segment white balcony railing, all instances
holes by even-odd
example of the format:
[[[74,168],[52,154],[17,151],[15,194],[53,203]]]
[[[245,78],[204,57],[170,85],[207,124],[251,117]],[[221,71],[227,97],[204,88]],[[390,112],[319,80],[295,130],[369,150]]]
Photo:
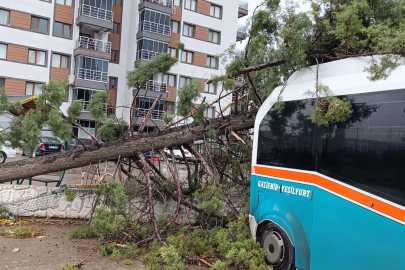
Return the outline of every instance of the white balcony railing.
[[[167,84],[162,82],[154,81],[149,80],[146,84],[145,86],[146,90],[150,91],[161,92],[165,93],[167,89]]]
[[[246,10],[248,10],[248,2],[247,1],[239,0],[239,8]]]
[[[148,61],[151,60],[159,54],[159,52],[157,52],[141,49],[142,50],[138,50],[136,56],[136,60],[144,60]]]
[[[144,31],[146,31],[163,35],[168,36],[170,36],[171,32],[171,27],[169,26],[157,23],[144,20],[145,21],[140,22],[139,25],[139,32]]]
[[[79,7],[79,16],[83,15],[84,16],[90,17],[111,22],[113,21],[113,12],[108,10],[107,10],[92,6],[84,4]]]
[[[75,71],[75,77],[78,79],[82,79],[86,80],[99,82],[106,83],[108,82],[108,72],[105,72],[88,69],[78,68]]]
[[[100,40],[95,39],[86,37],[85,36],[81,36],[77,39],[76,44],[76,48],[81,48],[93,50],[107,53],[111,53],[111,42],[107,42]]]
[[[87,108],[90,102],[91,101],[83,101],[83,107],[82,112],[89,112],[88,108]],[[103,109],[105,112],[106,114],[107,109],[107,105],[105,102],[103,105]]]
[[[238,24],[237,32],[245,34],[247,33],[247,26],[245,25]]]
[[[172,0],[140,0],[140,2],[150,2],[158,4],[163,6],[172,7]]]
[[[148,112],[149,110],[150,109],[135,108],[133,111],[133,117],[144,118]],[[150,118],[154,120],[160,120],[162,117],[162,113],[163,115],[164,111],[157,110],[153,110]]]
[[[235,77],[235,81],[241,83],[245,82],[244,81],[243,75],[237,75],[239,76]]]

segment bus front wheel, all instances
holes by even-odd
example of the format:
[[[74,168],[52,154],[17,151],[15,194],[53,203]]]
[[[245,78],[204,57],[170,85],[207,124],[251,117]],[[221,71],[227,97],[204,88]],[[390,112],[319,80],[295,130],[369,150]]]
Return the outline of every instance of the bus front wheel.
[[[274,270],[290,270],[294,269],[294,248],[291,242],[285,232],[277,225],[273,223],[267,223],[261,231],[260,242],[261,246],[266,252],[266,260],[268,264],[272,265]]]

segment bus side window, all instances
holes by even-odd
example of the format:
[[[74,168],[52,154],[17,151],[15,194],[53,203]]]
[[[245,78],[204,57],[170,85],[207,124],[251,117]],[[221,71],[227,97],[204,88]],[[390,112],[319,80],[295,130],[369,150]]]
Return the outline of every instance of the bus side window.
[[[396,90],[353,95],[348,97],[352,102],[354,111],[347,123],[338,123],[328,128],[322,128],[322,140],[319,152],[319,166],[316,170],[328,176],[399,204],[405,206],[405,116],[404,112],[405,104],[405,90]]]

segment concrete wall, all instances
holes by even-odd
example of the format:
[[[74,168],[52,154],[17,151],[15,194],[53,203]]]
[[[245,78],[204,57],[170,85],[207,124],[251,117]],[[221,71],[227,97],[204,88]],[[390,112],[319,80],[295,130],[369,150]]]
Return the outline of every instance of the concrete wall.
[[[0,204],[4,204],[15,216],[50,218],[72,218],[89,219],[92,207],[95,197],[95,193],[77,193],[76,197],[72,202],[68,201],[64,193],[54,194],[50,193],[57,188],[37,186],[19,185],[0,184]],[[178,222],[183,223],[187,223],[194,222],[197,214],[186,207],[182,207],[179,215]],[[155,202],[155,216],[161,215],[164,208],[162,202]],[[166,211],[173,214],[177,206],[175,201],[169,200]],[[135,208],[128,208],[126,212],[135,219],[138,215]],[[142,206],[138,203],[139,199],[134,199],[133,204],[138,207]]]

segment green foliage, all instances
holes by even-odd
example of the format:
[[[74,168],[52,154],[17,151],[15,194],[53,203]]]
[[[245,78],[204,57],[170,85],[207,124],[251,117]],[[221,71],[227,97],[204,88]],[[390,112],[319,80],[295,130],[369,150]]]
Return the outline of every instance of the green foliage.
[[[168,112],[164,112],[162,115],[162,119],[164,124],[167,125],[173,123],[174,119],[174,115]]]
[[[128,126],[128,123],[122,118],[118,118],[113,114],[108,118],[106,119],[104,123],[98,130],[101,134],[102,138],[105,140],[110,141],[115,139],[115,135],[118,133],[120,134],[124,132]]]
[[[83,100],[81,99],[79,100],[77,100],[73,101],[69,107],[67,112],[68,112],[67,120],[71,122],[75,120],[76,118],[80,116],[82,111],[83,105]]]
[[[397,56],[389,55],[384,56],[380,57],[379,62],[377,59],[373,58],[373,59],[369,61],[370,66],[366,68],[365,67],[365,71],[369,73],[370,75],[368,78],[372,81],[378,81],[376,80],[386,79],[393,70],[399,66],[399,65],[404,63],[404,59]]]
[[[201,93],[203,89],[202,81],[198,79],[193,79],[182,87],[178,89],[178,94],[177,109],[178,115],[185,117],[189,116],[194,105],[194,104],[201,95]]]
[[[225,208],[224,197],[223,190],[216,185],[215,186],[213,182],[210,182],[206,189],[207,190],[199,190],[195,193],[195,197],[196,197],[199,203],[198,204],[199,207],[207,211],[218,214],[222,214]]]
[[[76,197],[76,193],[71,187],[67,187],[64,191],[64,193],[68,201],[72,202]]]
[[[102,256],[110,256],[110,259],[114,260],[127,259],[135,259],[141,255],[145,254],[146,249],[144,248],[138,248],[134,246],[130,243],[126,243],[126,245],[124,246],[118,246],[116,242],[106,244],[102,245],[99,249],[99,254]]]
[[[178,60],[167,53],[161,53],[151,60],[147,62],[142,64],[138,67],[132,71],[129,71],[126,76],[127,80],[127,84],[129,88],[137,88],[141,87],[150,79],[155,75],[159,73],[166,74],[170,69],[172,67],[176,64]]]
[[[98,201],[99,208],[96,208],[95,215],[91,223],[91,227],[96,235],[100,236],[104,239],[108,239],[111,235],[116,234],[123,230],[126,226],[127,222],[124,212],[125,207],[128,200],[125,190],[124,186],[119,182],[111,181],[105,182],[107,183],[102,183],[100,187],[97,192],[101,195],[103,201]]]
[[[92,94],[90,101],[87,107],[91,115],[95,120],[99,122],[103,122],[107,120],[106,119],[105,105],[108,101],[109,100],[109,96],[107,91],[96,91],[96,93]]]
[[[179,42],[181,41],[176,41],[175,44],[175,48],[178,50],[184,50],[185,48],[185,47],[184,43]]]
[[[69,237],[71,239],[81,239],[92,238],[97,236],[94,231],[91,227],[86,225],[83,225],[79,227],[74,229],[70,232]]]
[[[0,219],[3,219],[8,217],[9,210],[8,212],[8,210],[4,205],[0,204]]]
[[[141,262],[146,266],[148,270],[186,270],[186,265],[185,260],[181,258],[179,252],[174,246],[170,245],[167,247],[161,247],[156,240],[152,245],[149,251],[146,255],[142,257]]]
[[[67,267],[63,267],[59,270],[79,270],[79,268],[74,266],[65,266]]]
[[[16,238],[29,238],[36,237],[42,235],[43,235],[43,231],[38,229],[33,228],[26,226],[20,226],[22,227],[18,227],[12,232],[14,232],[13,237]]]
[[[133,264],[131,260],[129,259],[125,259],[124,261],[124,265],[132,265]]]
[[[319,126],[329,126],[333,122],[345,122],[352,113],[350,101],[345,98],[341,99],[333,96],[328,86],[321,83],[319,83],[314,87],[316,88],[315,92],[308,91],[307,94],[314,96],[318,95],[322,97],[318,97],[312,102],[314,106],[313,109],[312,114],[309,118],[311,121]]]
[[[205,104],[200,104],[202,105],[198,106],[194,113],[193,117],[195,122],[200,125],[202,125],[204,124],[205,116],[207,108],[207,105]]]

